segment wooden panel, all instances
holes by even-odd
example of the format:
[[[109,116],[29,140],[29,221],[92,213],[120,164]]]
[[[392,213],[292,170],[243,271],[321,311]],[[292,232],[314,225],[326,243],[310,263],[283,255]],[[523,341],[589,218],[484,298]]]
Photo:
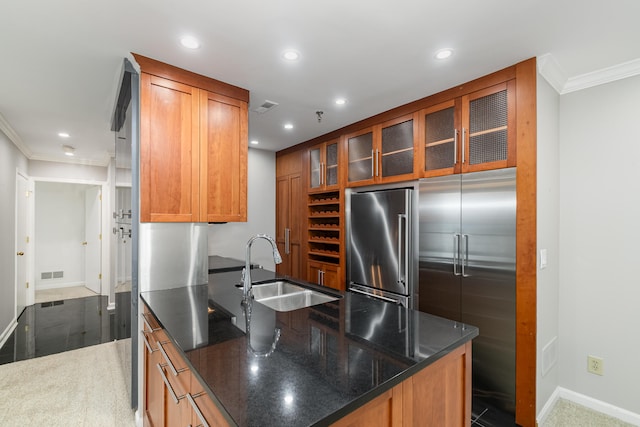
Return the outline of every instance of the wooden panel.
[[[284,154],[276,153],[276,176],[280,177],[292,174],[302,173],[303,168],[302,155],[303,150],[298,150]]]
[[[332,425],[334,427],[383,427],[400,426],[402,421],[401,415],[394,417],[394,410],[398,406],[393,404],[397,394],[399,394],[398,399],[402,399],[402,389],[395,388],[387,391],[353,412],[344,417]]]
[[[200,90],[200,215],[201,221],[212,222],[245,222],[247,218],[247,188],[248,112],[246,103],[227,97]]]
[[[324,282],[323,284],[324,286],[339,290],[341,289],[340,274],[340,267],[335,265],[325,264],[323,267],[324,274],[323,276]]]
[[[140,66],[142,72],[171,80],[181,82],[196,87],[240,100],[246,103],[249,103],[249,91],[245,89],[235,86],[173,66],[152,59],[138,54],[132,53],[136,61]]]
[[[470,362],[471,358],[470,345],[458,348],[407,380],[403,384],[404,425],[411,426],[440,427],[450,427],[471,426],[471,391]]]
[[[141,210],[141,221],[178,222],[198,222],[198,199],[198,114],[197,89],[182,84],[142,73],[141,78],[141,174],[140,178]]]
[[[535,58],[517,65],[516,95],[517,101],[517,178],[516,249],[517,253],[516,264],[516,423],[524,427],[534,427],[536,423],[536,312],[537,308],[536,291],[536,240],[537,236],[536,223],[536,187],[537,129],[536,102],[537,96],[536,81],[537,75]]]

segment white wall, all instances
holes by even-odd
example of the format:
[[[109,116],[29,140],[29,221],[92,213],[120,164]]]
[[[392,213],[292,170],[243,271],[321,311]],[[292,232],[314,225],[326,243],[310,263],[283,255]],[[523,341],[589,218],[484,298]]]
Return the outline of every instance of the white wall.
[[[536,407],[539,414],[559,384],[559,370],[558,357],[559,343],[557,339],[559,332],[559,186],[559,115],[559,94],[539,75],[537,81],[537,235],[538,257],[537,289],[537,385]],[[546,249],[548,262],[547,267],[540,270],[540,249]],[[543,363],[543,350],[547,347],[546,356]]]
[[[89,182],[108,182],[108,168],[100,166],[81,165],[77,164],[30,160],[29,163],[29,175],[33,178],[41,178],[50,181],[71,181],[78,182],[82,181]]]
[[[622,80],[564,95],[560,98],[560,299],[559,320],[560,360],[559,379],[562,387],[636,413],[640,413],[640,364],[637,359],[640,352],[640,280],[637,273],[640,239],[640,134],[637,129],[640,118],[640,75]],[[604,358],[604,376],[589,374],[586,370],[588,354]]]
[[[35,182],[35,280],[36,290],[40,289],[71,286],[83,286],[85,282],[85,247],[81,244],[85,239],[85,197],[86,185],[50,182]],[[57,279],[41,279],[41,272],[51,272],[54,271],[63,271],[65,277]]]
[[[16,318],[15,307],[15,264],[16,260],[15,243],[16,170],[19,170],[26,175],[28,166],[27,159],[15,146],[4,133],[0,130],[0,237],[0,286],[0,343]]]
[[[217,255],[244,260],[246,242],[251,236],[261,233],[267,234],[275,238],[275,153],[256,149],[249,149],[248,156],[248,217],[246,223],[209,224],[208,241],[209,255]],[[252,262],[259,264],[273,271],[275,267],[270,245],[264,241],[256,241],[252,247]]]

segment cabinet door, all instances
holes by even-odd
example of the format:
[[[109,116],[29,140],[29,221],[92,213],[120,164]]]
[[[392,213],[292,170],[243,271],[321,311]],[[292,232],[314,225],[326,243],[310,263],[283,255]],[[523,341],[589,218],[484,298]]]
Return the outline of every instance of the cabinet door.
[[[412,179],[414,170],[414,121],[412,116],[408,116],[385,123],[381,127],[381,139],[380,154],[377,159],[378,164],[380,171],[377,175],[384,181]]]
[[[321,154],[325,145],[320,145],[322,146],[317,146],[309,150],[309,185],[310,189],[317,189],[321,188],[322,184],[322,177],[323,173],[322,166],[322,158]]]
[[[303,272],[301,269],[301,207],[303,186],[301,174],[293,174],[286,176],[277,178],[276,183],[276,242],[282,257],[282,263],[276,266],[276,271],[281,274],[302,278]]]
[[[247,103],[239,100],[201,90],[200,98],[200,217],[202,222],[245,222],[247,218],[247,178],[248,122]]]
[[[366,184],[373,183],[375,174],[374,165],[375,161],[374,156],[374,133],[372,129],[368,129],[358,133],[352,134],[346,136],[347,145],[348,171],[348,182],[353,183],[357,182],[361,184]]]
[[[424,143],[421,153],[423,157],[423,176],[427,177],[452,174],[460,172],[460,157],[461,151],[459,127],[459,110],[460,98],[454,100],[431,107],[421,112],[424,129]]]
[[[510,81],[462,97],[463,146],[462,157],[462,172],[468,172],[509,167],[515,165],[515,81]]]
[[[322,264],[318,262],[309,260],[307,264],[307,281],[317,284],[321,284]]]
[[[338,141],[326,143],[324,153],[324,184],[326,189],[330,189],[339,186],[339,145]]]
[[[141,73],[141,113],[140,166],[141,222],[199,222],[199,180],[198,149],[199,145],[198,124],[198,89],[173,81]]]

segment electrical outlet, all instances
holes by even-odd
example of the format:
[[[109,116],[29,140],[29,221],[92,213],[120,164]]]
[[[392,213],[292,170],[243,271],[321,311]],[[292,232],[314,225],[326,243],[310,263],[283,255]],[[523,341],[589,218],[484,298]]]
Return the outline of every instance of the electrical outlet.
[[[601,358],[589,355],[588,358],[588,362],[587,371],[590,373],[603,376],[604,374],[603,370],[604,366],[603,359]]]

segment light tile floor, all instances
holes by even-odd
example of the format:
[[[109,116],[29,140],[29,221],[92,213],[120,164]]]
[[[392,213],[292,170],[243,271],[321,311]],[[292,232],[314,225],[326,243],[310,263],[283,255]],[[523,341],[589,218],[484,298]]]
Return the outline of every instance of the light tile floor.
[[[564,399],[560,399],[555,405],[549,415],[544,422],[540,424],[540,427],[633,427],[634,425],[595,411],[586,407]]]
[[[99,295],[84,286],[77,286],[75,287],[67,287],[50,289],[36,290],[35,293],[35,304],[39,303],[86,297]]]

